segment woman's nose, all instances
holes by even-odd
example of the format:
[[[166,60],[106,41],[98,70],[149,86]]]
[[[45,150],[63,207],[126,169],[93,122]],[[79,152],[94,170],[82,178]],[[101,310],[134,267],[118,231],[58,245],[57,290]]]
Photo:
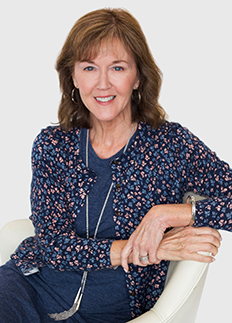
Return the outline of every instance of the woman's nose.
[[[109,78],[107,71],[101,71],[99,74],[98,83],[97,88],[98,86],[98,89],[102,90],[106,90],[110,88],[111,86]]]

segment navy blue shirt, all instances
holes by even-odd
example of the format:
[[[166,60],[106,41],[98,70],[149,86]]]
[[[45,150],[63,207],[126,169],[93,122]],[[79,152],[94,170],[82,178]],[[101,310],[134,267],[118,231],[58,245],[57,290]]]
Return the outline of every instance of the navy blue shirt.
[[[129,302],[129,293],[126,284],[124,271],[120,265],[116,270],[108,269],[89,272],[82,301],[81,306],[79,311],[83,318],[86,318],[86,322],[125,322],[131,319],[131,312]],[[88,159],[89,161],[89,168],[93,170],[97,176],[97,180],[89,194],[89,231],[90,237],[93,237],[98,220],[100,214],[106,197],[112,181],[112,170],[110,166],[110,162],[122,154],[123,149],[115,155],[107,159],[102,159],[97,156],[89,141],[88,149],[89,153]],[[115,229],[115,224],[113,220],[113,197],[111,193],[104,211],[97,234],[97,238],[104,238],[117,239]],[[86,207],[84,206],[81,211],[76,220],[76,228],[78,236],[86,239]],[[87,133],[86,129],[82,129],[81,137],[80,152],[82,158],[86,163],[86,137]]]

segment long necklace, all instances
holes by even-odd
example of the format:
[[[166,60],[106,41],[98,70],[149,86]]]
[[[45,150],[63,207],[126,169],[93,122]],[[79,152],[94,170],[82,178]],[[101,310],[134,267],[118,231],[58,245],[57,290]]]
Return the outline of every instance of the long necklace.
[[[70,317],[76,312],[78,311],[80,306],[85,287],[86,282],[88,273],[87,271],[84,271],[81,282],[81,285],[77,293],[73,304],[71,308],[67,311],[61,312],[62,313],[47,314],[56,321],[63,320],[64,320]],[[111,191],[113,187],[113,180],[108,191],[102,208],[98,219],[94,234],[93,239],[96,239],[97,234],[102,217],[109,198]],[[86,238],[89,239],[89,204],[88,195],[86,195]],[[89,129],[87,129],[86,144],[86,164],[87,168],[89,166],[88,157],[89,134]],[[129,138],[124,148],[123,153],[125,153],[127,149],[130,140],[134,131],[136,124],[135,122],[134,124],[130,134]]]

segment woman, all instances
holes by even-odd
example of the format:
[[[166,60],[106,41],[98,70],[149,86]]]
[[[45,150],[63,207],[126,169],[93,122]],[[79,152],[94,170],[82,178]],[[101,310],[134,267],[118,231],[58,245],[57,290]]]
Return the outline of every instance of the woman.
[[[152,57],[138,22],[126,10],[104,9],[91,12],[78,20],[70,32],[57,61],[62,97],[59,109],[59,126],[46,128],[38,135],[33,145],[32,158],[33,176],[31,190],[32,221],[35,227],[35,236],[23,241],[7,264],[0,268],[0,322],[52,322],[56,321],[75,322],[125,322],[150,309],[157,300],[163,289],[169,260],[189,259],[212,263],[220,245],[220,235],[215,229],[231,230],[231,212],[232,172],[226,164],[220,160],[195,136],[178,124],[167,122],[164,110],[157,104],[161,82],[161,74]],[[181,204],[184,193],[191,191],[209,197],[205,200],[196,203],[190,196],[191,203]],[[210,256],[203,255],[198,251],[209,252]]]

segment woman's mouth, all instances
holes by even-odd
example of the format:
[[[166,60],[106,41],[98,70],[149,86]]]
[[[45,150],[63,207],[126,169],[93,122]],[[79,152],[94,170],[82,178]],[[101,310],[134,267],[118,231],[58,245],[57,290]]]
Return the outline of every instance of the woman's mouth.
[[[106,97],[95,97],[96,101],[104,103],[106,103],[114,99],[116,96],[108,96]]]

